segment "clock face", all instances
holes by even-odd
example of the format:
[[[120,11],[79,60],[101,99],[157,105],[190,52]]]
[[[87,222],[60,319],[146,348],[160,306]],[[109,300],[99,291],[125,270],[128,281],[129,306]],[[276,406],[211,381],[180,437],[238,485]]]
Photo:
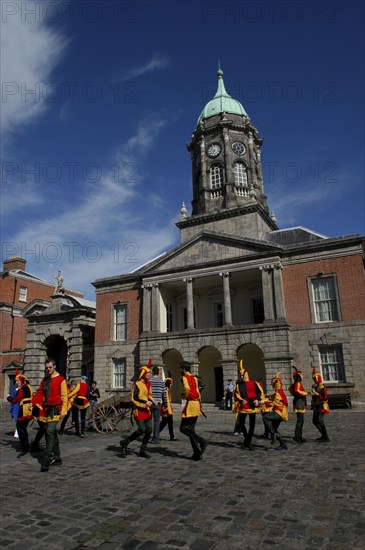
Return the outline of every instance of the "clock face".
[[[219,144],[215,143],[211,145],[210,145],[207,152],[209,157],[213,157],[212,158],[216,157],[220,154],[221,150],[221,146]]]
[[[240,156],[244,154],[245,152],[245,147],[243,143],[239,142],[234,142],[232,145],[232,149],[235,154]]]

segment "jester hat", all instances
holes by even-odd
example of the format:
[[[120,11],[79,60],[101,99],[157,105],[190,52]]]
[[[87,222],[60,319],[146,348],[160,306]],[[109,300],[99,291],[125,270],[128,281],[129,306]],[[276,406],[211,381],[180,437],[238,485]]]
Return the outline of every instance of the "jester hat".
[[[271,381],[272,387],[276,390],[278,390],[282,388],[282,382],[280,378],[278,377],[283,373],[279,371],[278,371],[275,376],[276,377],[273,377]]]
[[[15,376],[15,380],[18,380],[23,384],[27,382],[27,378],[25,374],[23,373],[24,374],[19,373],[18,367],[17,369],[16,367]]]
[[[248,381],[249,380],[249,376],[248,372],[243,366],[243,359],[241,359],[239,363],[239,371],[240,375],[244,378],[245,381]]]
[[[152,361],[152,359],[150,358],[147,364],[148,365],[141,366],[139,370],[139,375],[138,380],[140,380],[146,376],[146,374],[150,373],[151,369]]]
[[[296,367],[292,366],[293,370],[292,376],[294,380],[297,380],[299,378],[301,380],[303,380],[303,376],[302,371],[296,369]]]
[[[318,384],[322,384],[323,380],[322,381],[322,376],[318,373],[316,371],[315,366],[312,370],[312,377],[313,381],[317,383]]]

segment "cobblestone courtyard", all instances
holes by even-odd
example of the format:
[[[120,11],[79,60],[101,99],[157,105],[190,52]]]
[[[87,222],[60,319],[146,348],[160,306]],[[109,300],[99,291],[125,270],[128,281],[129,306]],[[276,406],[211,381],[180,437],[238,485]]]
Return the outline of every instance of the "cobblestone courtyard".
[[[254,438],[255,452],[241,450],[242,437],[232,437],[234,418],[231,413],[220,411],[209,412],[207,420],[199,420],[196,430],[209,440],[209,445],[202,461],[190,461],[191,451],[189,440],[178,432],[179,418],[176,414],[175,431],[178,441],[169,441],[165,431],[160,445],[149,444],[150,460],[137,457],[138,441],[130,445],[131,452],[125,460],[119,456],[121,434],[101,435],[91,431],[84,440],[76,437],[71,429],[60,439],[63,465],[52,467],[48,473],[40,473],[39,454],[20,455],[5,404],[1,425],[1,510],[0,543],[2,548],[34,550],[80,550],[84,548],[115,549],[179,549],[183,550],[264,549],[272,547],[282,550],[321,549],[363,549],[365,544],[364,493],[364,412],[360,410],[335,410],[325,419],[331,441],[327,444],[315,442],[319,434],[312,425],[310,411],[305,416],[304,435],[308,442],[299,446],[292,439],[296,417],[291,413],[289,423],[280,425],[288,446],[288,451],[277,451],[265,440]],[[262,420],[258,417],[256,435],[263,433]],[[33,425],[29,430],[31,442],[36,432]]]

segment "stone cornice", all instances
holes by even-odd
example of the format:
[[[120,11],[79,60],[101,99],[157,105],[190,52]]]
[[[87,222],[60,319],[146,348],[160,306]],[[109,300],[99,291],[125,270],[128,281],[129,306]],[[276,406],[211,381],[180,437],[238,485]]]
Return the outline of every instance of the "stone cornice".
[[[187,227],[191,227],[216,221],[258,212],[273,231],[277,230],[278,228],[275,222],[271,219],[267,213],[259,203],[256,202],[233,209],[221,210],[221,211],[209,214],[197,215],[191,216],[175,224],[180,230]]]

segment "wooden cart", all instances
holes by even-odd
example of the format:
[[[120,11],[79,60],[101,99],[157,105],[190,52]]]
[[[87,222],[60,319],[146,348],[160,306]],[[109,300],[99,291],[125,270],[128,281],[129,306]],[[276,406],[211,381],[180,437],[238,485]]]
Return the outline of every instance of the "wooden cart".
[[[130,392],[117,392],[116,394],[102,401],[97,405],[94,408],[92,416],[93,427],[97,432],[105,434],[115,431],[124,432],[129,432],[134,423],[130,398]]]

